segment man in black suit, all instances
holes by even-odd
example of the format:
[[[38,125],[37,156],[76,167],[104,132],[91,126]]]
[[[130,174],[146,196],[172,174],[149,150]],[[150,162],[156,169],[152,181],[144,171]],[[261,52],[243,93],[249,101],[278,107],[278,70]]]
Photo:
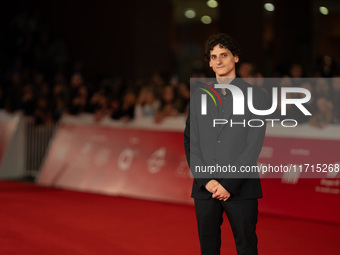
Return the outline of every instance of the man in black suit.
[[[229,89],[213,89],[214,85],[208,86],[204,89],[196,89],[191,98],[190,109],[184,133],[184,142],[187,159],[194,177],[191,197],[194,198],[199,237],[202,255],[215,255],[220,254],[221,238],[221,228],[223,211],[227,216],[233,233],[238,255],[248,255],[257,254],[257,240],[256,229],[258,210],[258,203],[257,199],[263,197],[258,172],[241,172],[244,167],[256,166],[258,157],[261,150],[265,134],[265,123],[262,116],[253,114],[247,107],[248,88],[252,88],[253,105],[255,109],[266,109],[266,94],[261,90],[248,84],[236,75],[235,65],[239,60],[240,51],[236,42],[229,35],[219,34],[210,37],[206,42],[205,51],[205,56],[216,76],[215,83],[224,84],[232,84],[242,91],[245,99],[242,103],[244,107],[244,114],[234,114],[233,103],[233,96]],[[209,88],[216,93],[209,93],[221,100],[217,108],[211,96],[206,98],[206,114],[203,114],[202,105],[202,94],[206,94]],[[209,166],[215,167],[219,166],[234,171],[208,172]],[[214,123],[214,119],[224,120],[224,125]]]

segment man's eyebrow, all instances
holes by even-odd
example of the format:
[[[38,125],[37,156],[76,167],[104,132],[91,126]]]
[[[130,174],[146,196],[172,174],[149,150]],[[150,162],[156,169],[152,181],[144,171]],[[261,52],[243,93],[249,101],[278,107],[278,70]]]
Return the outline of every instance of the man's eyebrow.
[[[227,54],[229,52],[226,51],[224,52],[219,53],[219,55],[223,54]],[[209,54],[212,56],[216,56],[216,54]]]

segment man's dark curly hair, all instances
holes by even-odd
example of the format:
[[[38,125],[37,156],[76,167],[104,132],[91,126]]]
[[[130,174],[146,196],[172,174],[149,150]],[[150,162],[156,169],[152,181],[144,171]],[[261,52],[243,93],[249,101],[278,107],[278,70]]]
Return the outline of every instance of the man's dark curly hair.
[[[216,45],[218,45],[222,46],[221,48],[228,48],[235,57],[236,55],[240,57],[241,52],[238,43],[232,37],[225,33],[221,33],[219,34],[213,35],[208,38],[205,44],[204,55],[207,61],[210,61],[210,53]]]

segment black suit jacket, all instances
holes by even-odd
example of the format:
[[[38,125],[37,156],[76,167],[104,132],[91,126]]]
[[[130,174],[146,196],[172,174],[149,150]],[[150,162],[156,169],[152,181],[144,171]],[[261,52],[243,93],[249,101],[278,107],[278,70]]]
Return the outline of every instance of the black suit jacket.
[[[235,166],[238,170],[242,166],[256,166],[258,157],[261,150],[265,134],[266,123],[263,116],[259,116],[250,112],[247,105],[247,88],[253,87],[253,104],[256,109],[267,109],[267,97],[264,91],[247,83],[238,77],[230,83],[243,90],[245,111],[244,115],[233,115],[232,106],[232,100],[229,100],[227,111],[223,114],[223,119],[232,120],[241,123],[245,121],[246,126],[240,125],[234,125],[232,128],[229,123],[225,125],[220,125],[213,127],[212,123],[214,118],[221,118],[218,114],[218,109],[211,98],[207,97],[207,115],[201,115],[201,94],[206,93],[201,90],[196,90],[191,98],[190,108],[184,133],[184,143],[187,160],[194,177],[191,197],[199,199],[207,199],[211,197],[211,193],[205,189],[205,185],[209,180],[214,179],[218,180],[223,187],[232,194],[228,200],[239,200],[257,198],[262,198],[262,192],[258,173],[231,173],[231,172],[215,175],[201,176],[194,172],[196,166],[229,166],[227,165]],[[247,123],[251,119],[260,119],[264,121],[263,127],[249,127]],[[259,122],[255,123],[251,125],[259,125]]]

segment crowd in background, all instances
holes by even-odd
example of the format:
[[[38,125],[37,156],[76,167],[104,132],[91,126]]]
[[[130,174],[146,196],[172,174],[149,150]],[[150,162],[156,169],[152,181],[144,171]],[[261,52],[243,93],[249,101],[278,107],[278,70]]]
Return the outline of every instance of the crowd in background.
[[[281,98],[280,89],[278,92],[278,106],[275,112],[269,117],[275,119],[295,119],[299,124],[308,123],[313,126],[321,128],[331,124],[340,124],[340,76],[336,69],[326,75],[326,72],[330,70],[330,66],[327,65],[327,60],[326,63],[309,76],[310,78],[303,78],[305,77],[302,66],[299,64],[291,64],[287,71],[275,78],[267,79],[263,79],[262,73],[256,73],[255,67],[252,63],[248,62],[241,63],[238,69],[238,74],[254,86],[258,86],[266,92],[269,98],[269,102],[273,102],[273,87],[299,87],[309,90],[311,94],[311,99],[302,105],[313,115],[306,115],[294,104],[287,104],[286,115],[283,115],[281,109]],[[292,99],[297,98],[304,98],[306,94],[300,93],[287,93],[286,97]]]
[[[168,75],[163,75],[157,71],[145,78],[130,80],[125,80],[118,77],[103,77],[99,79],[89,79],[80,62],[72,61],[67,52],[67,47],[61,38],[50,32],[47,25],[41,21],[39,12],[30,12],[24,11],[11,20],[1,35],[0,61],[0,109],[4,109],[8,112],[22,111],[26,116],[32,116],[37,124],[56,123],[63,114],[77,115],[83,113],[92,113],[96,122],[100,121],[106,117],[125,122],[144,117],[153,118],[156,124],[169,116],[175,116],[188,113],[188,109],[190,97],[189,81],[181,81],[176,74]],[[308,81],[299,78],[305,76],[302,66],[294,63],[284,71],[276,72],[275,76],[286,78],[281,86],[298,86],[311,90],[312,98],[305,106],[314,114],[306,117],[295,105],[288,105],[287,116],[281,116],[279,107],[272,117],[297,119],[299,123],[309,123],[314,126],[321,127],[331,124],[340,123],[340,76],[337,76],[337,70],[330,69],[326,57],[324,63],[312,74],[316,79]],[[257,71],[252,61],[238,64],[238,74],[254,85],[263,88],[271,99],[272,87],[262,80],[263,75]],[[203,72],[195,72],[192,77],[204,77],[208,75]],[[339,77],[339,79],[327,79],[322,77]],[[302,94],[291,94],[290,97],[298,97]]]

